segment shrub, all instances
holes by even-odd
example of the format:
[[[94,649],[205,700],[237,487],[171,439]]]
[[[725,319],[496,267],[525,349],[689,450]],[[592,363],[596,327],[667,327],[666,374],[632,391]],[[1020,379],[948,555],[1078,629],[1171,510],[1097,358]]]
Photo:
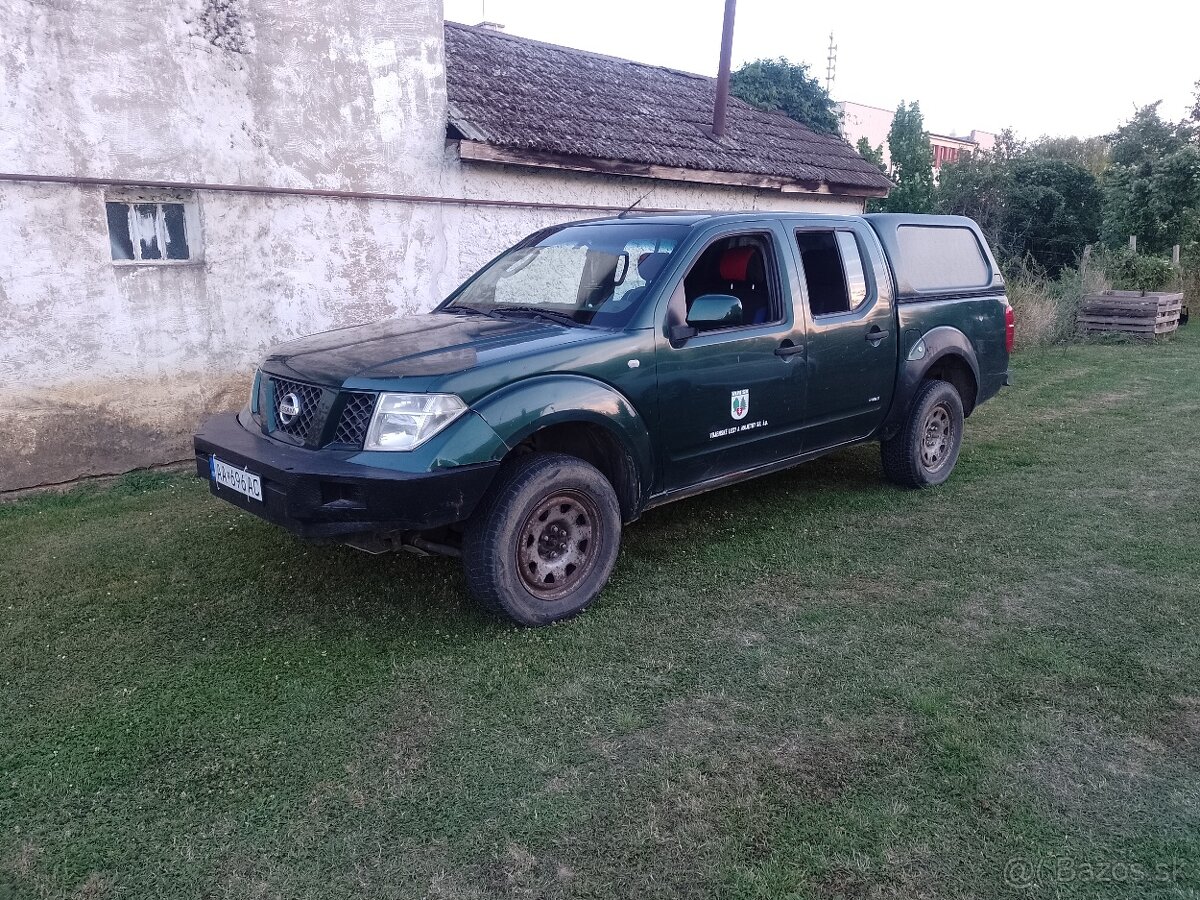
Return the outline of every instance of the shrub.
[[[1155,291],[1166,289],[1176,278],[1178,274],[1168,258],[1134,254],[1126,249],[1101,251],[1094,258],[1096,267],[1104,271],[1113,288],[1117,290],[1132,290]]]
[[[1017,324],[1016,345],[1018,350],[1070,340],[1074,333],[1076,317],[1083,295],[1107,289],[1109,285],[1103,271],[1091,266],[1083,271],[1071,268],[1063,269],[1057,279],[1050,279],[1045,271],[1027,262],[1009,266],[1005,273],[1006,289],[1008,298],[1014,309]]]

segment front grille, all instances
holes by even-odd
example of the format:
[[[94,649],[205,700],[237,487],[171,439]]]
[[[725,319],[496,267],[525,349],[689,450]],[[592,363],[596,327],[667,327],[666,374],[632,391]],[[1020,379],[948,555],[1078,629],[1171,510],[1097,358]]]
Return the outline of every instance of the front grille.
[[[376,394],[349,392],[343,395],[344,401],[341,414],[333,438],[334,443],[350,445],[361,448],[365,441],[376,401]]]
[[[271,377],[273,422],[275,429],[299,438],[306,444],[315,443],[319,438],[321,429],[324,423],[323,418],[318,416],[322,404],[323,392],[321,388],[297,382]],[[299,402],[300,412],[289,421],[285,422],[280,413],[281,402],[290,394],[295,395]]]
[[[373,393],[352,391],[340,392],[268,374],[260,401],[262,408],[270,411],[266,430],[273,433],[280,439],[314,449],[326,446],[349,447],[361,449],[366,439],[377,396]],[[294,394],[299,406],[299,413],[286,423],[281,416],[281,407],[288,394]]]

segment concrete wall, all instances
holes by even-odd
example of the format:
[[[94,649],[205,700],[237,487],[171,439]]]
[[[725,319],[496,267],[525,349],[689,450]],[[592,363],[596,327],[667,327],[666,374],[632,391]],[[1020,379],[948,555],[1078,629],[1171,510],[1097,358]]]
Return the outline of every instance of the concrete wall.
[[[103,202],[115,192],[102,186],[0,182],[0,492],[188,458],[190,432],[204,415],[242,405],[253,365],[270,345],[302,334],[428,308],[481,263],[532,229],[587,215],[581,211],[520,209],[197,190],[188,197],[198,207],[203,261],[176,265],[113,265]],[[645,180],[459,163],[454,145],[447,144],[440,0],[207,0],[146,7],[128,0],[77,0],[69,4],[9,0],[0,11],[0,172],[380,192],[606,206],[626,206],[652,186]],[[675,208],[779,208],[855,212],[854,200],[660,182],[644,205]]]

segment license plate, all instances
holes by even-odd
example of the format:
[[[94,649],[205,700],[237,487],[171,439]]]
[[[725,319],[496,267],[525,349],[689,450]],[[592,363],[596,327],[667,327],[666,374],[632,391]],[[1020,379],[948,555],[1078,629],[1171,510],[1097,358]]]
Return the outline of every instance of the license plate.
[[[260,476],[229,464],[220,460],[213,455],[210,459],[210,470],[213,481],[240,493],[250,499],[261,502],[263,498],[261,480]]]

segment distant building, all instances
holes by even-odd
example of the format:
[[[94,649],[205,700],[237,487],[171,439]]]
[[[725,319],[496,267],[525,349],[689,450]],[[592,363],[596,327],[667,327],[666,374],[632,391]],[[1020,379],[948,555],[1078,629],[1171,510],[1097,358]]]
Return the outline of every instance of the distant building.
[[[933,150],[935,172],[939,172],[943,164],[958,161],[961,157],[970,155],[979,151],[990,151],[996,142],[996,134],[973,129],[970,135],[962,137],[926,132]]]
[[[894,115],[893,110],[844,101],[836,104],[842,124],[843,135],[852,146],[865,137],[872,148],[882,148],[884,161],[890,170],[891,162],[887,140]],[[935,173],[939,172],[942,165],[979,151],[990,151],[996,143],[996,134],[987,131],[973,130],[966,136],[957,136],[926,132],[933,150]]]

